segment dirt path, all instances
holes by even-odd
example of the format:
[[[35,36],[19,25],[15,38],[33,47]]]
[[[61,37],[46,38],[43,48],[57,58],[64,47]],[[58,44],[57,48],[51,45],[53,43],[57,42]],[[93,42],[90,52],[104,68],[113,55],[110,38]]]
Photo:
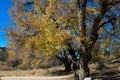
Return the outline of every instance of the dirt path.
[[[12,76],[8,77],[10,76],[0,77],[0,80],[72,80],[73,75],[67,75],[65,76],[48,76],[50,77],[42,76],[25,76],[27,77],[21,76]]]
[[[10,76],[0,77],[0,80],[73,80],[73,75],[67,75],[65,76],[48,76],[50,77],[46,76]],[[88,77],[83,80],[120,80],[120,76],[97,76],[95,77],[96,76],[92,77],[92,79],[89,77]]]

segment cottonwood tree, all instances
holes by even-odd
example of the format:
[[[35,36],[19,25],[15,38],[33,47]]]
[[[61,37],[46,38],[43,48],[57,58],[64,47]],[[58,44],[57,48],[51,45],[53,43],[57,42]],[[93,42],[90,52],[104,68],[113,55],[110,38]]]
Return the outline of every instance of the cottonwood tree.
[[[78,62],[78,64],[79,64],[75,70],[76,76],[76,80],[83,80],[83,78],[90,75],[89,69],[88,67],[88,63],[91,59],[92,58],[91,53],[92,55],[91,51],[93,48],[96,42],[99,38],[100,33],[99,32],[101,28],[106,28],[106,29],[109,33],[110,32],[114,31],[115,28],[119,28],[119,26],[115,26],[115,23],[112,22],[115,22],[118,18],[116,17],[120,17],[116,15],[116,14],[120,15],[116,12],[115,14],[114,11],[118,11],[119,10],[119,6],[120,2],[119,0],[93,0],[95,1],[89,0],[77,0],[76,5],[77,3],[78,19],[79,22],[78,23],[79,25],[78,26],[81,33],[80,36],[81,37],[83,38],[81,40],[80,38],[81,46],[80,50],[81,54],[81,58]],[[88,6],[90,9],[90,7],[94,7],[95,11],[94,10],[91,14],[90,10],[88,13],[87,10]],[[107,28],[109,25],[111,29],[109,29]],[[88,31],[87,28],[87,27],[89,27]],[[110,24],[108,25],[106,26],[106,24]],[[89,4],[92,3],[93,5]],[[111,24],[113,23],[114,25]]]
[[[39,49],[42,52],[47,53],[50,55],[54,55],[51,53],[60,49],[58,48],[66,48],[66,45],[74,49],[75,45],[74,47],[70,40],[68,43],[66,40],[72,38],[70,37],[74,37],[79,44],[79,47],[77,47],[78,52],[79,50],[80,55],[80,59],[77,60],[75,56],[71,53],[73,65],[73,68],[75,76],[74,79],[77,80],[82,80],[86,77],[90,76],[90,71],[88,65],[88,64],[92,57],[92,53],[91,52],[95,45],[97,41],[101,41],[105,38],[104,33],[108,33],[115,38],[119,39],[119,37],[114,36],[119,34],[120,29],[119,25],[116,24],[119,19],[120,13],[119,15],[120,5],[120,1],[118,0],[48,0],[30,0],[30,2],[26,2],[26,0],[21,3],[24,5],[20,6],[20,4],[14,4],[13,9],[12,9],[14,13],[12,13],[13,15],[13,19],[17,26],[22,28],[21,29],[21,30],[25,30],[20,33],[27,32],[23,35],[27,35],[28,36],[24,36],[24,39],[29,42],[28,48],[29,47],[33,44],[35,48]],[[27,5],[27,12],[25,6],[26,5],[28,4],[32,4],[33,8],[28,10],[29,7]],[[16,39],[20,39],[22,38],[18,38]],[[15,2],[19,1],[17,0],[18,1],[13,1]]]
[[[59,28],[56,28],[60,26],[56,23],[58,23],[55,19],[51,17],[49,11],[46,11],[52,6],[51,2],[50,0],[50,4],[46,4],[44,7],[43,1],[45,4],[44,0],[41,2],[36,1],[38,0],[32,1],[26,1],[20,0],[22,1],[17,0],[13,1],[13,5],[10,10],[11,18],[13,22],[12,25],[13,26],[8,29],[8,35],[7,35],[9,42],[8,47],[13,49],[16,54],[14,55],[16,55],[23,59],[23,61],[24,63],[29,56],[36,55],[36,53],[40,53],[43,57],[43,54],[47,58],[51,57],[54,54],[52,53],[57,53],[57,49],[61,47],[64,48],[63,44],[62,46],[64,39],[68,38],[67,37],[67,33],[63,31]],[[47,0],[46,2],[48,2]],[[33,6],[35,7],[32,7]]]

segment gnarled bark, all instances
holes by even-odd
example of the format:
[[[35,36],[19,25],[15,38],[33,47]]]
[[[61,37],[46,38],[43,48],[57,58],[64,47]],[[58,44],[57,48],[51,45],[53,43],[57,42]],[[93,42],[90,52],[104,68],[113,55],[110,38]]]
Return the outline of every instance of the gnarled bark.
[[[74,80],[82,80],[86,77],[89,77],[90,75],[90,70],[88,66],[88,62],[89,64],[90,58],[89,60],[87,56],[84,56],[84,59],[80,59],[80,60],[76,62],[78,63],[73,64],[74,76]]]

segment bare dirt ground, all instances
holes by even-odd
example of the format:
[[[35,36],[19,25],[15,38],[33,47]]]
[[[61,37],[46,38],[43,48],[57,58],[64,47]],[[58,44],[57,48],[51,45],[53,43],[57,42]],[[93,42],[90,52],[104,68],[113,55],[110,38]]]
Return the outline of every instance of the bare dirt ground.
[[[72,73],[68,74],[65,73],[64,70],[63,66],[56,66],[58,67],[54,67],[49,69],[41,69],[27,70],[18,70],[4,71],[0,71],[0,80],[73,80],[73,74]]]
[[[48,77],[44,76],[27,76],[29,77],[25,76],[27,77],[23,76],[18,76],[16,77],[17,76],[6,77],[8,76],[4,77],[1,77],[0,80],[74,80],[72,79],[73,75],[68,75],[66,76],[52,76]]]

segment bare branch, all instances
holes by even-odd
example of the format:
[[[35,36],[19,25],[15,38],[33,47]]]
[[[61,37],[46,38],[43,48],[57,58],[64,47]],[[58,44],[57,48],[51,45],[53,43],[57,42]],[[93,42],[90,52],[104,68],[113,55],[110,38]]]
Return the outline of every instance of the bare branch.
[[[114,17],[112,18],[107,21],[100,24],[98,28],[99,29],[106,24],[110,23],[112,21],[117,19]]]
[[[78,36],[80,35],[75,28],[76,27],[72,27],[75,32]]]
[[[108,17],[114,17],[109,20],[101,24],[100,23],[102,19],[105,15],[107,11],[116,5],[120,3],[120,0],[118,0],[114,2],[113,1],[108,4],[107,5],[107,1],[103,1],[102,6],[102,11],[101,12],[102,14],[97,17],[98,20],[98,23],[93,23],[97,25],[93,25],[98,27],[95,29],[99,30],[100,28],[101,27],[106,24],[112,21],[113,20],[115,20],[115,17],[111,16]],[[97,21],[96,19],[93,21]],[[100,17],[100,16],[101,16],[102,17]],[[98,18],[98,17],[99,17],[99,18]]]
[[[100,14],[94,19],[94,23],[92,27],[93,28],[98,29],[97,26],[98,28],[99,24],[107,11],[107,0],[103,0],[105,1],[101,2],[101,14]]]
[[[111,2],[106,6],[108,6],[107,10],[111,9],[113,7],[118,4],[120,4],[120,0],[115,0],[117,1]]]
[[[27,2],[23,5],[29,5],[35,3],[32,1],[28,2]]]

